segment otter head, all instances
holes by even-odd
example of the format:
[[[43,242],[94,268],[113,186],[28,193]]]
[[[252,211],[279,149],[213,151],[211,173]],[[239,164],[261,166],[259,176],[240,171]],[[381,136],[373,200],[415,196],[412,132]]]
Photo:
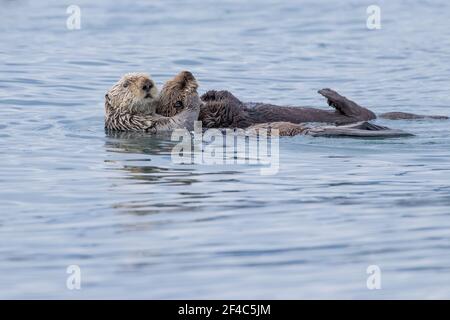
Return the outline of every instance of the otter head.
[[[198,84],[192,73],[188,71],[182,71],[172,79],[165,83],[159,95],[159,102],[156,113],[166,116],[172,116],[186,109],[199,109],[202,103],[197,92]]]
[[[105,96],[105,104],[106,112],[143,113],[155,113],[154,107],[155,108],[154,102],[158,94],[158,90],[154,82],[147,74],[141,73],[130,73],[125,75],[109,90]]]

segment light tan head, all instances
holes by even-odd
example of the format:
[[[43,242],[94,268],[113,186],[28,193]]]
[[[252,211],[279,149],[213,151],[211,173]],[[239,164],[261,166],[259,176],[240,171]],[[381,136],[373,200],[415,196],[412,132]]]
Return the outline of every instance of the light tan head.
[[[159,95],[159,101],[157,113],[166,116],[173,116],[178,113],[187,108],[193,109],[200,107],[201,101],[197,92],[198,84],[192,73],[188,71],[182,71],[172,79],[165,83]]]
[[[107,113],[112,111],[128,113],[155,113],[155,107],[154,102],[158,94],[158,90],[154,82],[149,75],[142,73],[128,73],[121,78],[107,93],[105,96],[105,107]]]

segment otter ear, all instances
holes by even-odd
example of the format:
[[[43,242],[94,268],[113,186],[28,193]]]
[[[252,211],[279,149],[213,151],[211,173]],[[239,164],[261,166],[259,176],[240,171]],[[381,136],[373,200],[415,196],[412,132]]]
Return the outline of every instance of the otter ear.
[[[196,80],[192,73],[188,71],[181,71],[177,76],[176,78],[179,80],[179,85],[181,89],[183,89],[187,87],[188,85],[192,84],[196,84]]]
[[[195,79],[195,78],[191,72],[187,71],[182,71],[181,74],[183,75],[184,79],[186,82],[190,81],[194,81]]]

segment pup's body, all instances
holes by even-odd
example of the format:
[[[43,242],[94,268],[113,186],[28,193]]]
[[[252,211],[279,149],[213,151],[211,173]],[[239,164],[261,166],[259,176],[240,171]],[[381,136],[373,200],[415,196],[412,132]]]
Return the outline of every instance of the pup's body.
[[[302,123],[315,122],[327,123],[341,125],[373,120],[377,118],[376,114],[367,108],[363,107],[330,89],[323,89],[318,92],[327,99],[328,104],[336,110],[326,110],[308,107],[299,107],[281,106],[264,103],[246,103],[241,101],[228,91],[207,91],[201,98],[204,103],[201,109],[199,118],[205,127],[213,128],[230,127],[246,128],[252,125],[270,122],[289,122],[298,124]],[[379,115],[379,117],[394,120],[425,119],[449,119],[445,116],[434,116],[422,115],[400,112],[392,112]]]
[[[365,137],[394,137],[411,135],[400,130],[394,130],[364,122],[375,118],[375,114],[369,110],[362,107],[329,89],[323,89],[318,92],[327,98],[329,104],[335,108],[336,112],[310,108],[282,107],[264,104],[251,105],[243,103],[229,92],[225,91],[210,91],[202,96],[203,104],[200,112],[199,119],[202,123],[203,128],[245,128],[249,134],[257,133],[261,129],[278,130],[280,136],[292,136],[302,134],[316,136],[342,136]],[[165,85],[165,89],[160,95],[160,101],[157,105],[157,112],[169,116],[175,116],[178,111],[174,106],[172,97],[180,94],[179,88],[173,83]],[[303,125],[304,122],[320,122],[357,123],[353,125],[312,127]],[[191,73],[190,81],[196,81]]]

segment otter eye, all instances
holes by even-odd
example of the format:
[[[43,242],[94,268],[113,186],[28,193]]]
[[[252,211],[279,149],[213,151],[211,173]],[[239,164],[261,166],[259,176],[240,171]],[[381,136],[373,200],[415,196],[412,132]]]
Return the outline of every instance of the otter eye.
[[[177,101],[175,104],[175,108],[182,108],[183,106],[183,105],[182,101]]]
[[[129,81],[125,81],[123,84],[123,87],[126,88],[128,87],[129,83]]]

